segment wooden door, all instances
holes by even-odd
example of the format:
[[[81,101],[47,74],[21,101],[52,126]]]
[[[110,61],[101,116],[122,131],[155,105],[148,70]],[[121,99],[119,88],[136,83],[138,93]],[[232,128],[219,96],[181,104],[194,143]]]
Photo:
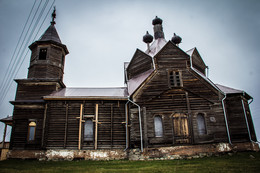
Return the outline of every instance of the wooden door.
[[[177,113],[173,115],[173,127],[174,143],[189,143],[190,141],[188,121],[188,115],[187,115],[183,113]]]

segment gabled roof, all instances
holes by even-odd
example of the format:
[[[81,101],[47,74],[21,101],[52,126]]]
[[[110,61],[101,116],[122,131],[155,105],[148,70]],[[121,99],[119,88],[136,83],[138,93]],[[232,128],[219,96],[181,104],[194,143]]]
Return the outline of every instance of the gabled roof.
[[[157,38],[159,39],[155,39],[153,43],[151,44],[150,48],[145,51],[145,53],[151,56],[152,57],[156,55],[165,45],[167,42],[164,38]]]
[[[196,67],[194,68],[198,68],[199,67],[198,71],[200,68],[204,71],[207,66],[206,65],[198,51],[196,47],[193,48],[185,52],[189,55],[190,55],[192,61],[192,65]]]
[[[153,69],[153,62],[152,57],[148,55],[142,51],[138,49],[137,49],[134,54],[131,60],[128,64],[126,64],[125,65],[126,68],[125,68],[127,75],[128,80],[129,80],[134,77],[139,75],[151,69]],[[127,65],[127,67],[126,66]]]
[[[51,24],[48,28],[40,38],[38,41],[52,41],[62,44],[61,40],[60,39],[57,31],[54,25]]]
[[[88,99],[96,99],[105,100],[103,99],[110,100],[127,100],[128,95],[126,87],[112,87],[110,88],[64,88],[51,94],[47,96],[43,96],[44,100],[64,100],[69,99],[67,100],[75,99],[73,100]]]
[[[162,54],[166,52],[164,51],[170,48],[172,48],[172,50],[176,50],[175,52],[171,52],[170,51],[171,55],[176,53],[177,50],[180,54],[181,54],[185,56],[190,57],[188,54],[179,47],[175,45],[172,41],[168,40],[170,41],[166,42],[166,44],[164,44],[164,45],[157,53],[154,57],[154,59],[155,59]]]
[[[151,69],[147,71],[129,80],[127,84],[128,88],[128,91],[129,95],[132,95],[136,90],[150,75],[154,70],[155,69]]]
[[[217,87],[226,94],[241,94],[245,95],[248,99],[252,99],[252,97],[244,91],[242,90],[236,89],[222,85],[218,84],[216,84]]]

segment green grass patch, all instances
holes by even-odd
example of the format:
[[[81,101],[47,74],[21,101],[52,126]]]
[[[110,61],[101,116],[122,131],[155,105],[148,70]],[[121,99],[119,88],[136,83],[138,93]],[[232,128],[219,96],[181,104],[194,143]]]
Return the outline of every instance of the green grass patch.
[[[8,160],[0,162],[0,172],[11,173],[36,173],[40,172],[45,173],[45,172],[52,173],[76,173],[74,172],[113,173],[125,172],[140,173],[147,172],[151,173],[156,172],[156,173],[179,172],[177,173],[186,172],[197,172],[201,173],[206,172],[236,172],[234,173],[241,172],[260,172],[260,152],[243,152],[241,153],[236,153],[231,156],[227,155],[223,155],[218,157],[207,157],[198,159],[184,160],[142,161],[129,161],[125,160],[105,161],[87,161],[83,160],[79,161],[46,161],[24,160]]]

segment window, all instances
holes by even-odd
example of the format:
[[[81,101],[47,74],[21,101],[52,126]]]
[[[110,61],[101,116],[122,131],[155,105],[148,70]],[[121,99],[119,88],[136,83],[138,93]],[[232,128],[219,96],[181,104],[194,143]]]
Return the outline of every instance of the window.
[[[182,86],[181,76],[181,72],[177,71],[170,71],[169,74],[169,87],[171,88],[178,87]]]
[[[206,134],[206,128],[204,115],[201,113],[200,112],[197,116],[197,121],[198,129],[198,133],[199,135],[203,135]]]
[[[46,60],[47,54],[47,48],[42,48],[41,50],[40,48],[39,56],[39,60]]]
[[[65,56],[63,55],[62,54],[61,65],[64,65],[64,62]]]
[[[34,141],[35,139],[36,125],[36,121],[31,121],[29,122],[28,131],[28,141]]]
[[[154,123],[155,133],[155,137],[163,137],[163,129],[162,120],[161,116],[155,116],[154,119]]]
[[[92,119],[88,119],[85,121],[84,128],[84,141],[93,141],[93,123]]]

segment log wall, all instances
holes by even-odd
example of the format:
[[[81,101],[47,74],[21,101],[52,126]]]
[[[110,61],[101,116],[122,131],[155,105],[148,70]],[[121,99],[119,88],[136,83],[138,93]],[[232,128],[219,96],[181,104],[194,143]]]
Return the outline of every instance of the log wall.
[[[77,149],[79,145],[79,119],[77,118],[80,114],[80,105],[83,104],[83,120],[86,120],[88,118],[95,120],[96,104],[98,104],[98,121],[97,146],[98,149],[111,148],[124,148],[126,144],[125,114],[125,101],[93,101],[88,100],[84,101],[48,101],[48,110],[46,126],[46,136],[45,138],[46,148],[58,148]],[[95,122],[93,128],[94,135],[93,141],[84,141],[84,122],[82,123],[81,140],[81,149],[95,149],[95,127],[96,129]]]

